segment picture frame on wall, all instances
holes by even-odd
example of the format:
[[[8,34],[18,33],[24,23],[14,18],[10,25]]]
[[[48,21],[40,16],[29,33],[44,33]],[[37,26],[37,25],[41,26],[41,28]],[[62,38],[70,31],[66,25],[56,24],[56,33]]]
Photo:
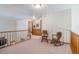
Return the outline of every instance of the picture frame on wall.
[[[39,27],[39,24],[36,24],[36,27]]]

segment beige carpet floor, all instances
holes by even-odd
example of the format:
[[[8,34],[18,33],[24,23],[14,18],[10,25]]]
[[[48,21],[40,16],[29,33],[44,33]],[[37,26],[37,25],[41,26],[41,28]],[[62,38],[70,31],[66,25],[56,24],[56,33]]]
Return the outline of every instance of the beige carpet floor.
[[[28,40],[24,42],[19,43],[11,46],[0,49],[0,54],[71,54],[71,50],[69,45],[67,44],[66,44],[62,46],[54,46],[53,44],[49,44],[45,42],[41,42],[41,37],[37,36],[32,36],[32,39]]]

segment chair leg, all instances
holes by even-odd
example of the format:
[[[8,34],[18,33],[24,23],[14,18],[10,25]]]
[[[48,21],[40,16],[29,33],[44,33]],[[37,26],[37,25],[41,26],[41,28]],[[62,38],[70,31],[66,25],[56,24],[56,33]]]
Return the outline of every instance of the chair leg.
[[[40,41],[43,42],[43,40]]]
[[[47,41],[48,43],[48,40]]]
[[[43,38],[42,37],[41,42],[43,42]]]

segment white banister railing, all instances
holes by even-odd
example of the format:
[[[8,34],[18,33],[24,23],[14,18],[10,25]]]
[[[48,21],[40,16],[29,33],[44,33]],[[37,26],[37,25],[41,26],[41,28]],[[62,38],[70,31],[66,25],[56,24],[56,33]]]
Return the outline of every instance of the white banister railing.
[[[4,31],[0,32],[0,48],[7,46],[8,46],[18,43],[22,41],[24,41],[30,38],[28,34],[28,30],[17,30],[13,31]]]

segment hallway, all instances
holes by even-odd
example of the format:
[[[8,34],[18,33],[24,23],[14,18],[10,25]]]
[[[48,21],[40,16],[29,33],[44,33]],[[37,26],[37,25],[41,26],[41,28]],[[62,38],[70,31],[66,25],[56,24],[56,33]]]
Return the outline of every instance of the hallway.
[[[71,54],[70,46],[69,45],[57,46],[57,47],[52,44],[49,44],[45,42],[41,42],[41,37],[36,36],[32,36],[32,39],[29,40],[24,42],[13,45],[5,48],[0,49],[0,54],[42,54],[40,53],[45,54]]]

